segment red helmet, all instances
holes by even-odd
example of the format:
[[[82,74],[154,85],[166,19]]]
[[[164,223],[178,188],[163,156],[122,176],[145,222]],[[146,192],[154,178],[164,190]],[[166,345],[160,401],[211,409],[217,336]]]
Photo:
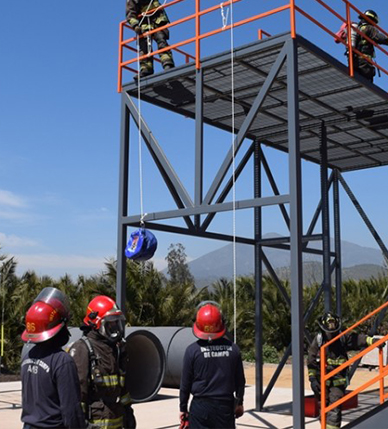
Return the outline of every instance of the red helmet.
[[[211,301],[207,301],[200,304],[197,312],[196,319],[193,326],[193,332],[196,337],[200,339],[209,340],[214,340],[220,338],[224,335],[226,331],[226,327],[219,307],[217,303]]]
[[[109,340],[115,342],[120,341],[123,337],[125,326],[125,319],[123,313],[117,306],[114,300],[113,300],[107,296],[102,295],[94,298],[88,305],[84,322],[85,324],[98,332]]]
[[[70,317],[70,305],[67,296],[59,290],[53,287],[47,287],[42,290],[29,309],[26,314],[26,328],[21,337],[24,342],[40,343],[48,340],[56,335],[67,323]]]

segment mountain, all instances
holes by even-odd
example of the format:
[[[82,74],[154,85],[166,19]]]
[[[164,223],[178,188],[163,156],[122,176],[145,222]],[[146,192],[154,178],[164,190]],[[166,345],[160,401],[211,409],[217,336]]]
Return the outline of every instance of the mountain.
[[[369,278],[383,272],[383,257],[380,250],[372,248],[360,246],[354,243],[342,241],[341,245],[342,263],[344,279],[349,278],[353,275],[355,279],[364,278]],[[189,268],[197,283],[202,284],[211,282],[222,277],[229,278],[233,278],[233,245],[229,244],[221,248],[206,254],[188,263]],[[252,246],[237,243],[236,246],[236,266],[237,276],[246,275],[252,275],[254,271],[254,250]],[[264,251],[268,259],[281,278],[287,278],[287,272],[289,272],[290,258],[290,252],[286,250],[275,249],[266,247]],[[322,257],[318,255],[304,254],[304,260],[305,280],[309,283],[322,277]],[[321,242],[311,242],[309,247],[317,249],[320,248]],[[264,237],[266,238],[279,236],[276,234],[269,234]],[[334,243],[331,239],[331,248],[334,249]]]

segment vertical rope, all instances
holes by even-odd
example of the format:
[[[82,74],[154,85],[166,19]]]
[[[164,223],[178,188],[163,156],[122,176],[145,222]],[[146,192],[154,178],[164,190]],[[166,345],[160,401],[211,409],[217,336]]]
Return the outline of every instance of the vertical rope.
[[[137,35],[137,57],[138,79],[138,125],[138,151],[139,173],[139,188],[140,196],[139,194],[140,202],[140,210],[141,220],[144,216],[143,205],[143,178],[142,159],[142,155],[141,132],[141,89],[140,66],[140,50],[139,35]]]
[[[234,49],[233,6],[233,2],[230,5],[231,29],[230,34],[231,56],[231,87],[232,109],[232,148],[232,190],[233,208],[232,213],[233,233],[233,291],[234,335],[234,342],[237,343],[237,284],[236,280],[237,276],[236,257],[236,197],[235,178],[236,180],[235,171],[235,105],[234,82]]]

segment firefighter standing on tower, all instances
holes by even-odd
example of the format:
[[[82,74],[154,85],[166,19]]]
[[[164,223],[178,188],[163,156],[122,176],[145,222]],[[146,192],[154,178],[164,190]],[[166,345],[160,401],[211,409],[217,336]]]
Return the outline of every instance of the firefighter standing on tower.
[[[123,339],[125,324],[125,319],[123,313],[112,299],[106,296],[96,296],[88,305],[84,323],[81,328],[84,332],[83,336],[71,346],[69,352],[76,364],[81,386],[81,401],[86,417],[90,423],[104,429],[135,429],[136,423],[129,393],[125,385],[125,371],[127,360]]]
[[[22,341],[34,344],[22,359],[21,367],[22,389],[22,414],[21,419],[24,424],[24,429],[45,428],[86,428],[87,424],[80,404],[80,386],[76,367],[73,360],[62,348],[69,341],[69,333],[67,326],[70,315],[70,308],[68,298],[59,289],[48,287],[42,290],[26,314],[26,329],[22,335]]]
[[[245,379],[240,351],[236,344],[225,337],[226,327],[221,312],[217,303],[207,300],[199,305],[193,327],[193,333],[198,338],[196,342],[187,347],[184,357],[180,388],[180,418],[183,422],[188,419],[190,429],[218,428],[229,429],[235,428],[235,419],[244,414],[243,402],[245,387]],[[193,397],[190,407],[190,413],[188,413],[188,401],[191,393]]]
[[[372,82],[376,72],[375,67],[367,60],[375,61],[375,47],[369,40],[357,33],[356,49],[362,53],[365,57],[358,55],[354,55],[354,67],[357,72]],[[366,35],[370,39],[374,41],[375,43],[380,44],[388,45],[388,37],[381,33],[373,24],[378,24],[379,20],[377,13],[372,10],[366,10],[359,18],[358,30]]]
[[[159,9],[161,6],[158,0],[126,0],[126,18],[130,26],[136,33],[139,36],[146,32],[166,25],[170,22],[164,9]],[[139,55],[142,56],[148,54],[152,51],[151,42],[153,38],[157,44],[159,50],[168,46],[167,40],[169,39],[169,29],[167,28],[147,36],[139,37]],[[153,57],[151,56],[140,61],[140,77],[145,77],[154,73],[153,62]],[[162,65],[165,70],[170,69],[174,67],[174,63],[171,50],[167,50],[160,54],[160,58]],[[145,16],[140,16],[143,12]]]
[[[318,321],[320,332],[313,340],[309,348],[307,361],[309,380],[313,391],[318,400],[320,400],[321,391],[320,376],[320,349],[322,345],[340,334],[342,324],[340,317],[335,314],[327,311]],[[349,333],[344,335],[326,348],[326,374],[343,365],[348,359],[347,351],[360,349],[379,341],[380,337],[371,337],[364,334]],[[327,381],[326,390],[327,405],[334,403],[343,397],[348,383],[348,368],[345,368]],[[341,427],[341,408],[340,406],[328,412],[326,429],[337,429]],[[381,347],[385,346],[384,342]]]

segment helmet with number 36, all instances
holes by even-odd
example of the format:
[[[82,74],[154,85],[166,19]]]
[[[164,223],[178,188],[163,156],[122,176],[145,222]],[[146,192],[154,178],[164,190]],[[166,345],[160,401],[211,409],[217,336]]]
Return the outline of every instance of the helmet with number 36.
[[[26,322],[26,328],[22,334],[22,340],[25,342],[40,343],[48,340],[52,338],[61,331],[62,328],[66,325],[70,318],[70,305],[67,296],[59,290],[53,287],[47,287],[41,291],[27,312],[25,320]]]

